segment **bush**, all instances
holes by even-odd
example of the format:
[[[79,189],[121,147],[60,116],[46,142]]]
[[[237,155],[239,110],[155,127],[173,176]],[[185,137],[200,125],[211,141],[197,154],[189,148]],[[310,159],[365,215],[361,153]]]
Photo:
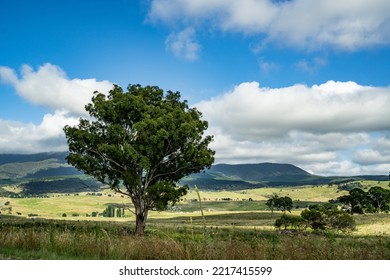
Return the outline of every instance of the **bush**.
[[[300,216],[298,216],[283,214],[281,217],[276,220],[274,226],[279,229],[284,226],[284,230],[291,229],[297,230],[301,230],[305,228],[306,227],[306,223],[305,219]]]
[[[306,209],[301,212],[301,216],[313,230],[327,230],[344,231],[342,232],[350,231],[355,229],[355,222],[352,216],[346,212],[337,208],[337,206],[329,204],[326,204],[321,206],[317,205],[310,206],[310,208]]]
[[[356,225],[354,220],[352,216],[347,213],[343,211],[338,211],[340,212],[336,213],[330,217],[330,224],[331,228],[337,231],[341,231],[344,232],[348,231],[355,230]]]
[[[320,211],[312,208],[313,209],[306,209],[301,212],[301,216],[306,222],[308,226],[315,230],[324,230],[326,227],[325,215]]]
[[[67,217],[67,215],[68,214],[64,213],[63,212],[62,217]]]

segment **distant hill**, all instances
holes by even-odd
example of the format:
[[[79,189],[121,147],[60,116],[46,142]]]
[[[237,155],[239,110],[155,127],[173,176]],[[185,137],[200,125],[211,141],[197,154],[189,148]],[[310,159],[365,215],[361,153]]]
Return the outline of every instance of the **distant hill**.
[[[269,163],[261,163],[257,164],[219,164],[215,165],[201,173],[191,175],[181,180],[181,184],[186,184],[192,187],[197,185],[207,189],[228,189],[233,190],[264,187],[280,187],[306,185],[314,185],[321,184],[338,183],[361,179],[374,180],[388,180],[387,176],[377,175],[345,176],[320,176],[312,174],[298,167],[291,164]]]
[[[80,175],[82,173],[66,163],[67,152],[63,152],[61,153],[49,153],[29,154],[25,155],[21,154],[0,154],[0,180],[20,180],[30,178],[38,178],[58,176]]]
[[[0,186],[14,184],[22,186],[24,190],[23,194],[38,194],[54,192],[61,193],[74,192],[88,190],[97,190],[101,184],[97,182],[71,166],[67,164],[66,160],[67,152],[61,152],[57,153],[22,154],[0,154]]]
[[[312,175],[302,169],[290,164],[266,163],[260,163],[258,164],[235,164],[237,165],[221,164],[215,165],[211,167],[210,172],[223,174],[223,175],[242,180],[247,181],[258,181],[270,179],[275,178],[286,177],[290,176],[294,177],[298,176],[303,178]]]
[[[209,170],[205,170],[204,173],[194,174],[184,178],[181,182],[190,186],[197,185],[213,189],[236,189],[253,188],[269,186],[285,186],[309,184],[317,184],[330,181],[324,177],[313,175],[298,167],[291,164],[267,163],[260,163],[258,164],[219,164],[212,166]]]
[[[67,152],[59,152],[53,153],[55,152],[51,153],[47,153],[25,154],[0,154],[0,165],[12,163],[34,162],[44,161],[50,159],[54,159],[60,163],[66,163],[65,157],[67,156]]]
[[[388,180],[387,176],[376,176],[370,175],[350,177],[328,177],[313,175],[298,167],[291,164],[269,163],[261,163],[257,164],[220,164],[214,165],[209,169],[197,174],[193,174],[182,179],[179,183],[191,186],[197,185],[203,188],[215,190],[224,189],[234,190],[265,187],[277,187],[320,184],[334,183],[359,179],[380,180]],[[35,193],[39,194],[47,192],[69,192],[80,191],[88,185],[89,190],[96,189],[99,185],[91,178],[66,163],[67,152],[61,152],[59,153],[44,153],[24,155],[18,154],[0,154],[0,185],[18,184],[24,188],[26,193],[31,194]]]

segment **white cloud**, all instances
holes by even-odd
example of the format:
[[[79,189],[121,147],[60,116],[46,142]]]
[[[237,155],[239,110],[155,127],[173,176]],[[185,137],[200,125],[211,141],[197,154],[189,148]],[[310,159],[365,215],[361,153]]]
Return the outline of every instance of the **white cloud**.
[[[168,50],[172,51],[175,56],[182,58],[186,60],[193,61],[197,59],[201,47],[196,41],[196,33],[194,28],[189,27],[178,33],[171,33],[166,40],[165,44]]]
[[[256,34],[265,35],[265,42],[277,42],[281,44],[313,49],[329,46],[339,49],[350,50],[373,46],[390,44],[390,0],[363,0],[349,1],[327,0],[300,0],[282,1],[260,0],[217,0],[213,1],[201,0],[153,0],[150,7],[149,18],[153,21],[162,21],[166,23],[177,21],[187,24],[205,24],[224,31],[240,32],[246,34]]]
[[[354,161],[360,164],[366,165],[390,162],[390,155],[387,155],[381,154],[381,152],[377,150],[367,149],[359,151],[355,153]]]
[[[347,160],[344,160],[340,161],[331,161],[323,163],[314,163],[308,166],[301,166],[305,169],[306,168],[310,168],[311,172],[314,174],[323,174],[329,176],[352,176],[356,175],[377,174],[381,174],[379,173],[365,173],[365,171],[358,165],[353,163],[353,162]]]
[[[354,154],[354,161],[359,164],[364,165],[386,164],[390,164],[390,137],[384,135],[374,140],[368,148],[362,149],[358,151]]]
[[[61,68],[50,63],[46,63],[35,71],[29,65],[23,65],[20,79],[14,70],[3,66],[0,67],[0,81],[12,85],[21,97],[34,104],[44,106],[56,110],[65,110],[76,115],[85,115],[84,106],[91,101],[94,91],[106,93],[113,87],[113,84],[107,81],[96,81],[96,79],[69,79]]]
[[[246,139],[261,137],[285,136],[288,131],[295,130],[316,133],[373,131],[390,129],[390,109],[390,88],[363,87],[353,82],[338,82],[330,81],[324,84],[308,87],[304,85],[296,85],[289,87],[272,89],[260,87],[257,82],[243,83],[235,87],[233,91],[207,101],[202,102],[197,105],[214,124],[222,127],[227,131]]]
[[[260,70],[261,70],[263,74],[269,74],[271,72],[278,70],[280,67],[280,65],[274,62],[272,62],[264,61],[262,58],[259,62]]]
[[[30,123],[23,123],[5,120],[0,120],[0,153],[31,153],[53,151],[63,151],[67,150],[67,146],[62,128],[66,125],[76,125],[78,122],[78,118],[69,116],[66,111],[55,111],[55,114],[48,114],[44,115],[41,123],[37,125]]]
[[[327,60],[323,58],[319,57],[314,57],[314,58],[310,60],[304,59],[300,60],[296,65],[297,68],[304,72],[312,74],[313,73],[317,72],[319,69],[327,64]]]
[[[0,119],[0,153],[29,153],[53,151],[61,151],[68,150],[63,131],[64,125],[77,125],[79,116],[87,116],[84,106],[91,101],[94,91],[106,93],[113,87],[112,83],[105,81],[96,81],[96,79],[69,79],[60,67],[48,63],[41,66],[35,72],[30,66],[24,65],[19,78],[13,69],[4,66],[0,67],[0,81],[11,85],[20,96],[31,103],[52,109],[54,112],[44,115],[40,124],[24,123]]]
[[[361,166],[364,150],[368,148],[378,150],[382,148],[381,159],[368,163],[377,164],[387,163],[388,157],[384,157],[384,150],[390,153],[390,141],[382,135],[390,131],[390,109],[390,88],[383,88],[362,86],[352,82],[338,82],[330,81],[323,84],[310,87],[303,85],[296,85],[284,88],[261,88],[257,82],[239,84],[231,91],[210,100],[201,102],[195,105],[203,114],[205,119],[209,121],[209,132],[215,136],[213,147],[216,151],[216,158],[218,162],[235,163],[268,161],[294,163],[320,174],[327,174],[340,173],[350,167],[349,174],[357,174],[361,171],[375,170],[374,166],[366,167]],[[337,163],[343,163],[339,170],[332,170]],[[372,136],[373,131],[383,137]]]

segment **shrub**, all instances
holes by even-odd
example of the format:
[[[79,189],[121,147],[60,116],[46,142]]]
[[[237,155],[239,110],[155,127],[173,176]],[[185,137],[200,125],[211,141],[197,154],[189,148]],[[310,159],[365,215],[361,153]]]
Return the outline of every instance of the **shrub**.
[[[313,208],[309,209],[306,209],[301,212],[301,216],[307,223],[312,229],[317,230],[324,230],[326,227],[325,215],[317,209]]]
[[[355,230],[356,226],[355,222],[352,216],[347,213],[343,211],[339,210],[338,212],[333,215],[330,216],[330,225],[333,230],[345,232],[348,231]]]
[[[284,226],[284,230],[291,229],[297,230],[301,230],[305,228],[306,224],[306,220],[300,216],[298,216],[283,214],[281,217],[276,220],[274,226],[279,229]]]
[[[309,209],[306,209],[301,212],[301,216],[313,230],[325,230],[346,231],[350,231],[355,229],[355,222],[352,216],[346,212],[337,208],[337,206],[329,204],[326,204],[321,206],[317,205],[310,206]]]

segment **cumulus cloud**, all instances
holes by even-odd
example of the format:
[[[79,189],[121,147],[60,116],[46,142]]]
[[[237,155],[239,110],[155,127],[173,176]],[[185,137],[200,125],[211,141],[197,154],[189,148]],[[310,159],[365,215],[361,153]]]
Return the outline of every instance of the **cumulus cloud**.
[[[189,27],[177,33],[174,32],[170,34],[166,40],[165,44],[167,49],[172,52],[176,56],[182,58],[186,60],[193,61],[197,59],[201,47],[196,41],[196,33],[194,28]]]
[[[0,80],[4,83],[9,84],[14,87],[16,91],[21,97],[34,104],[47,107],[56,110],[65,110],[76,115],[85,115],[84,106],[91,101],[94,91],[106,93],[114,86],[108,81],[96,81],[96,79],[69,79],[64,71],[58,66],[47,63],[35,70],[27,65],[23,65],[21,72],[19,77],[14,69],[2,66],[0,68]]]
[[[390,153],[390,141],[382,135],[390,131],[390,109],[390,88],[384,88],[364,86],[359,85],[354,82],[341,82],[329,81],[323,84],[310,87],[298,84],[290,87],[280,88],[262,88],[257,82],[243,83],[237,86],[231,91],[210,100],[201,102],[195,105],[204,115],[205,119],[209,121],[209,132],[215,136],[213,147],[217,152],[216,156],[218,162],[262,162],[266,161],[295,163],[314,171],[318,174],[331,174],[336,162],[344,164],[339,168],[351,167],[348,174],[366,171],[360,165],[366,158],[367,164],[386,164],[389,158],[385,155],[383,151]],[[383,149],[380,155],[372,152],[369,161],[367,147],[379,152],[379,146]],[[377,133],[384,137],[375,138],[373,132]]]
[[[197,104],[207,116],[216,125],[223,127],[234,135],[247,139],[260,137],[265,138],[285,135],[287,131],[295,130],[316,133],[372,131],[390,129],[390,110],[388,110],[390,103],[390,88],[380,88],[361,86],[353,82],[338,82],[330,81],[324,84],[310,87],[298,84],[290,87],[272,89],[260,87],[258,82],[243,83],[235,87],[233,91],[207,101]]]
[[[64,125],[77,125],[79,116],[87,116],[84,106],[91,101],[94,91],[106,93],[113,87],[113,84],[107,81],[96,81],[96,79],[69,79],[66,74],[60,67],[47,63],[40,67],[35,72],[29,65],[24,65],[19,77],[15,70],[4,66],[0,67],[0,81],[7,84],[11,85],[20,96],[30,103],[46,107],[52,109],[53,113],[49,113],[43,116],[40,124],[16,122],[11,120],[4,120],[0,119],[0,153],[30,153],[50,151],[62,151],[67,150],[67,147],[63,131]]]
[[[374,140],[372,144],[367,148],[360,150],[355,153],[353,158],[355,162],[362,165],[385,164],[390,164],[390,136],[381,136]]]
[[[390,44],[390,2],[386,0],[364,0],[348,1],[326,0],[300,0],[282,1],[260,0],[217,0],[213,1],[201,0],[152,0],[148,17],[153,21],[161,21],[167,23],[178,21],[184,24],[207,24],[224,31],[240,32],[246,34],[255,34],[265,36],[265,42],[277,42],[286,45],[314,49],[329,46],[339,49],[348,50],[354,50],[370,46],[386,45]]]
[[[30,123],[23,123],[0,119],[0,153],[29,153],[53,151],[63,151],[67,150],[67,146],[63,132],[63,127],[66,125],[76,125],[78,122],[78,118],[69,116],[67,112],[63,111],[55,111],[55,114],[48,114],[44,115],[41,123],[37,125]]]

